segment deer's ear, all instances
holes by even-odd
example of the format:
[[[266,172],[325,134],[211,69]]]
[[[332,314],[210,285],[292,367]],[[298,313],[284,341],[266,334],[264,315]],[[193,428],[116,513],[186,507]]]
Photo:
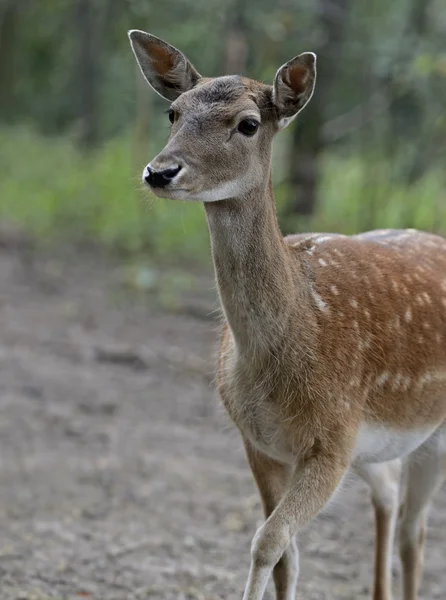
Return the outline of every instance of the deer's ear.
[[[285,64],[277,71],[274,82],[273,91],[273,101],[278,111],[279,117],[279,127],[283,128],[287,126],[309,101],[313,93],[316,79],[316,55],[311,52],[306,52],[297,56]]]
[[[173,101],[181,94],[193,88],[201,77],[194,67],[180,51],[153,35],[137,30],[130,30],[128,34],[132,48],[143,75],[156,92],[169,101]]]

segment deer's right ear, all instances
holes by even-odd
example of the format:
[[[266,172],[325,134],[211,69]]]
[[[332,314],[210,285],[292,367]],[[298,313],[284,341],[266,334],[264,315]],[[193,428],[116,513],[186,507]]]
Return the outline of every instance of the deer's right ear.
[[[153,89],[164,98],[170,101],[174,100],[183,93],[193,88],[201,77],[194,67],[180,51],[153,35],[137,30],[130,30],[128,33],[131,45],[137,61],[144,76]]]

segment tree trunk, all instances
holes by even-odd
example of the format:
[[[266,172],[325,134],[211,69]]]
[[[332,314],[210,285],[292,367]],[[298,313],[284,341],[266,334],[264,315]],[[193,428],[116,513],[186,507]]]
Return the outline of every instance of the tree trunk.
[[[0,5],[0,118],[6,122],[9,122],[14,113],[15,103],[14,99],[15,61],[16,54],[15,41],[18,3],[17,0],[4,0]]]
[[[349,0],[318,0],[319,21],[321,26],[323,43],[319,49],[322,59],[318,64],[318,75],[315,93],[307,108],[302,123],[298,120],[294,126],[291,138],[291,145],[289,155],[288,179],[290,190],[290,199],[286,213],[290,215],[298,215],[311,216],[315,210],[320,172],[320,159],[324,146],[322,129],[324,121],[324,103],[329,96],[336,76],[338,59],[345,32]]]
[[[97,28],[98,21],[97,13],[101,4],[92,0],[77,0],[76,11],[76,27],[79,44],[78,66],[77,70],[76,85],[78,97],[78,115],[81,123],[80,142],[83,146],[92,147],[97,143],[99,135],[98,103],[99,79],[100,74],[99,63],[100,58],[98,40],[101,36]]]
[[[390,132],[393,139],[403,143],[406,147],[405,154],[408,158],[405,162],[402,178],[408,185],[412,184],[422,177],[429,165],[429,152],[426,144],[421,141],[424,119],[424,105],[418,89],[416,80],[411,81],[405,89],[398,89],[390,79],[388,83],[391,126]],[[400,56],[403,71],[407,65],[419,51],[421,42],[427,37],[429,25],[428,17],[430,5],[430,0],[413,0],[410,8],[405,37],[411,42],[407,53]],[[407,152],[409,146],[411,151]],[[414,140],[418,141],[414,145]]]
[[[225,43],[224,58],[223,73],[228,74],[245,74],[247,69],[248,55],[248,43],[246,37],[247,26],[244,14],[244,2],[241,0],[228,9],[226,30],[227,32]]]

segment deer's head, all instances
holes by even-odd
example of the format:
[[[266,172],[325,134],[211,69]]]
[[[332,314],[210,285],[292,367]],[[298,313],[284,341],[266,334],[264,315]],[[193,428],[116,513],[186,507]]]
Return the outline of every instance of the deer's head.
[[[177,49],[156,37],[142,31],[131,30],[129,36],[133,50],[144,77],[157,93],[170,102],[168,117],[172,125],[168,144],[144,169],[143,180],[158,196],[176,199],[192,199],[209,202],[236,197],[266,183],[269,178],[272,139],[276,132],[290,123],[309,101],[313,93],[316,75],[316,55],[310,52],[300,54],[277,70],[273,85],[268,85],[237,75],[209,78],[202,77],[184,55]]]

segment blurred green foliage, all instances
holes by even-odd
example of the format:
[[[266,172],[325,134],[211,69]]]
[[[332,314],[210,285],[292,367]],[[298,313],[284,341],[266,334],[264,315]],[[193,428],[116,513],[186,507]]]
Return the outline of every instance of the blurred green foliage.
[[[217,75],[234,70],[270,82],[278,66],[302,50],[315,50],[319,57],[319,78],[315,98],[295,125],[279,135],[275,143],[274,174],[279,215],[283,231],[330,230],[350,233],[376,227],[414,227],[446,233],[446,121],[445,104],[446,82],[446,7],[442,0],[353,1],[343,0],[277,0],[273,5],[265,0],[169,0],[162,3],[134,0],[119,2],[108,0],[0,0],[0,169],[0,219],[29,229],[43,243],[64,242],[102,245],[126,253],[208,260],[209,243],[201,204],[159,201],[142,189],[140,178],[143,166],[161,149],[168,135],[166,104],[146,86],[137,68],[125,32],[131,28],[146,29],[181,48],[204,74]],[[300,204],[306,169],[315,175],[303,212]]]
[[[132,147],[130,135],[114,138],[87,156],[67,137],[48,138],[28,128],[14,127],[0,130],[0,198],[0,220],[24,225],[43,242],[68,242],[73,243],[98,242],[112,249],[117,249],[127,253],[150,251],[166,256],[175,253],[191,257],[196,255],[209,246],[201,205],[197,203],[173,203],[160,201],[143,189],[139,173],[132,166]]]

